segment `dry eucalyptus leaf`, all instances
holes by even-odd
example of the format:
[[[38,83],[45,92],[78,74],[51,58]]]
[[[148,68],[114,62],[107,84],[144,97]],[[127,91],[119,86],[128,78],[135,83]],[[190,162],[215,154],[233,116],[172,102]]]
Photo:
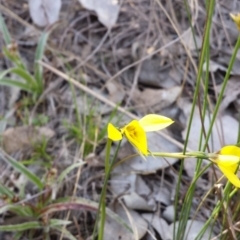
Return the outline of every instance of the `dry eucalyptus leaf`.
[[[196,50],[201,48],[202,42],[201,38],[200,37],[195,35],[195,39],[194,39],[193,34],[191,30],[188,31],[184,34],[183,35],[181,39],[181,40],[189,49],[190,50]],[[196,39],[196,44],[195,46],[195,41]]]
[[[122,102],[123,99],[125,94],[123,89],[121,85],[114,81],[109,81],[111,82],[107,82],[106,87],[108,91],[109,96],[107,97],[110,101],[118,104]]]
[[[232,117],[228,115],[222,115],[224,116],[219,116],[216,120],[213,127],[211,136],[209,141],[209,145],[211,152],[216,151],[218,151],[222,146],[226,145],[235,144],[237,140],[238,134],[238,122]],[[198,109],[196,109],[193,118],[189,137],[188,146],[190,148],[195,151],[198,150],[199,139],[202,126],[200,116]],[[204,123],[206,133],[207,133],[210,126],[210,122],[209,117],[206,117]],[[187,129],[187,124],[186,127],[182,134],[183,139],[185,140]]]
[[[195,220],[188,220],[186,228],[186,231],[184,236],[184,240],[191,240],[195,239],[202,229],[204,225],[204,222],[199,221]],[[212,230],[211,226],[209,226],[204,234],[201,239],[210,239],[215,236],[212,231]],[[171,233],[173,237],[174,224],[175,223],[172,223],[169,228],[171,232]],[[175,227],[177,231],[177,229],[179,224],[178,220],[175,224]]]
[[[176,67],[173,75],[172,67],[165,67],[165,65],[163,69],[160,65],[161,59],[159,56],[153,59],[148,59],[143,62],[139,77],[139,83],[143,84],[150,87],[160,87],[168,89],[168,88],[172,88],[179,84],[179,76],[182,80],[182,74]]]
[[[151,191],[150,189],[143,180],[140,176],[132,172],[132,170],[129,166],[127,162],[125,162],[114,168],[111,174],[111,188],[115,195],[124,194],[128,194],[134,192],[135,192],[139,195],[144,197],[149,195]]]
[[[209,72],[216,72],[217,70],[221,70],[225,72],[226,72],[227,68],[220,64],[214,61],[210,60],[209,65]],[[206,62],[204,62],[203,67],[203,71],[206,71],[207,70],[207,66]]]
[[[224,98],[221,103],[220,108],[220,110],[221,112],[226,109],[229,105],[231,103],[236,101],[236,104],[238,99],[239,101],[240,89],[240,77],[236,75],[237,76],[232,76],[228,81],[228,83],[225,90],[224,94]],[[222,83],[220,86],[219,84],[216,88],[217,93],[220,93],[222,87]],[[237,107],[236,107],[237,109],[239,108]]]
[[[118,0],[79,0],[79,1],[86,9],[95,11],[97,13],[99,21],[105,26],[108,28],[112,28],[115,24],[117,20],[120,8],[118,4]]]
[[[148,225],[146,221],[141,217],[141,215],[136,212],[132,210],[126,209],[128,213],[128,214],[127,216],[125,209],[118,204],[116,206],[115,204],[113,211],[128,224],[129,227],[133,229],[133,232],[135,229],[135,235],[129,231],[124,227],[117,222],[109,218],[108,217],[105,223],[104,236],[104,240],[114,240],[118,239],[127,240],[136,240],[136,236],[137,234],[137,239],[140,239],[146,234]],[[130,217],[130,221],[128,217],[128,216]]]
[[[40,143],[42,141],[47,140],[53,137],[55,133],[54,131],[46,127],[39,127],[25,126],[21,126],[23,127],[10,128],[3,132],[2,137],[2,146],[4,150],[5,151],[9,154],[20,150],[24,150],[35,145],[36,144]]]
[[[168,206],[167,206],[165,210],[164,210],[162,215],[164,219],[168,221],[169,222],[173,222],[174,220],[175,214],[175,210],[173,209],[175,209],[174,205],[170,205]]]
[[[171,193],[169,187],[167,187],[167,186],[163,184],[163,186],[160,186],[156,184],[154,184],[153,187],[153,191],[154,191],[152,195],[153,198],[158,202],[162,203],[166,205],[169,205],[171,201]]]
[[[173,236],[169,229],[169,226],[165,220],[161,218],[154,214],[142,214],[143,218],[149,222],[158,233],[161,237],[161,239],[165,240],[169,240],[172,239],[172,235]]]
[[[156,208],[156,203],[154,201],[148,202],[147,200],[140,196],[135,192],[130,192],[132,193],[123,196],[124,201],[126,205],[129,209],[140,210],[154,211]]]
[[[152,111],[156,112],[160,112],[163,108],[165,108],[169,106],[176,101],[177,97],[180,95],[182,88],[178,86],[175,87],[167,89],[153,89],[145,88],[143,91],[135,90],[133,97],[133,101],[137,104],[136,105],[137,110],[139,104],[139,109],[141,112],[145,110],[144,114],[148,108],[151,107]]]
[[[29,7],[30,15],[32,19],[35,24],[41,27],[44,27],[52,24],[58,21],[60,11],[62,3],[61,0],[56,0],[52,1],[46,0],[29,0]]]

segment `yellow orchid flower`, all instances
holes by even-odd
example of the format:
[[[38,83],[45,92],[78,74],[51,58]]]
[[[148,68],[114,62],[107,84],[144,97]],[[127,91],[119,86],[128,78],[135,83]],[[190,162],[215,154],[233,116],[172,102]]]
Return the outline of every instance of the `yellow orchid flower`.
[[[240,148],[236,146],[231,145],[223,147],[221,150],[220,150],[216,159],[209,159],[211,160],[215,163],[226,177],[234,186],[240,188],[240,181],[236,174],[236,170],[237,171],[239,167],[240,157]]]
[[[230,16],[235,23],[238,29],[239,31],[240,29],[240,13],[234,14],[230,13]]]
[[[130,143],[141,153],[139,154],[148,155],[148,150],[147,143],[146,132],[157,131],[162,129],[165,128],[173,123],[173,121],[169,118],[160,115],[154,114],[150,114],[145,116],[139,120],[133,120],[122,128],[118,129],[110,123],[108,125],[108,138],[112,140],[113,141],[117,141],[121,140],[124,135]]]

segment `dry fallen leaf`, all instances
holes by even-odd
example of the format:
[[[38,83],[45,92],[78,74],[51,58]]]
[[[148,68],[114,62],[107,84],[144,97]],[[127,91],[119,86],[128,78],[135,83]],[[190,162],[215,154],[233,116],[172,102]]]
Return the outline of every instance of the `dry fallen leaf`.
[[[182,37],[181,40],[187,47],[188,48],[190,49],[188,50],[196,50],[201,48],[202,42],[201,38],[200,37],[195,35],[195,40],[193,36],[192,30],[191,32],[190,28]],[[196,44],[195,46],[195,41],[196,39]]]
[[[143,91],[135,90],[133,97],[133,101],[135,102],[135,108],[142,112],[144,114],[146,114],[148,109],[151,108],[151,111],[155,112],[159,112],[164,108],[168,107],[169,106],[176,101],[177,97],[180,95],[182,88],[178,86],[175,87],[167,89],[153,89],[145,88]]]
[[[3,150],[10,154],[17,151],[22,150],[24,150],[35,145],[36,144],[41,142],[42,141],[47,140],[54,136],[54,131],[46,127],[40,127],[24,126],[20,126],[22,127],[11,128],[7,129],[2,135],[2,144]]]
[[[60,11],[62,3],[61,0],[56,0],[52,1],[46,0],[29,0],[29,7],[30,15],[32,19],[35,24],[41,27],[44,27],[52,24],[58,21]]]
[[[154,211],[156,209],[156,205],[155,201],[150,201],[148,202],[147,200],[140,196],[135,192],[130,192],[132,193],[123,196],[123,199],[126,205],[129,209],[140,210]]]
[[[209,72],[217,72],[215,71],[220,70],[225,72],[227,69],[227,68],[220,64],[212,60],[211,61],[210,59],[208,68]],[[203,67],[203,71],[206,71],[207,69],[207,64],[208,63],[204,62]]]
[[[237,76],[232,76],[228,81],[228,83],[225,90],[224,94],[224,98],[221,103],[220,108],[221,113],[223,111],[228,107],[230,103],[234,102],[238,103],[239,98],[240,94],[240,77],[236,75]],[[222,84],[216,87],[216,90],[218,94],[220,93],[222,86]],[[238,109],[238,107],[235,108]]]
[[[173,222],[175,217],[175,212],[174,208],[175,209],[174,205],[171,205],[167,206],[165,210],[164,210],[162,215],[164,219],[168,221],[169,222]]]
[[[105,26],[108,28],[112,28],[115,24],[117,20],[120,8],[117,0],[79,0],[79,1],[86,9],[95,11],[97,13],[99,21]]]
[[[175,67],[173,71],[172,67],[162,67],[160,66],[161,58],[157,57],[153,59],[148,59],[143,62],[139,77],[139,83],[149,87],[161,87],[166,89],[176,87],[174,86],[179,85],[182,79],[182,72],[177,69],[179,68]]]
[[[185,235],[184,236],[184,240],[191,240],[196,239],[197,235],[199,234],[202,229],[204,225],[204,222],[199,221],[195,220],[188,220],[187,222]],[[201,239],[210,239],[215,236],[212,230],[211,226],[209,226],[206,230],[204,234]],[[172,223],[169,227],[170,231],[173,237],[174,226],[174,223]],[[179,224],[178,220],[175,224],[175,228],[177,229]]]
[[[141,215],[136,212],[132,210],[127,209],[123,209],[123,207],[118,204],[116,205],[115,203],[113,211],[128,224],[129,227],[133,229],[134,234],[129,231],[124,227],[117,222],[109,218],[108,217],[105,223],[104,236],[104,240],[114,240],[118,239],[127,240],[133,240],[140,239],[146,234],[148,225],[146,221],[141,217]]]
[[[114,81],[111,81],[106,83],[106,87],[108,91],[109,96],[106,97],[110,100],[110,101],[115,103],[117,104],[121,103],[123,99],[125,94],[123,89],[122,85],[121,85]]]
[[[158,233],[161,237],[161,239],[166,240],[172,239],[172,235],[169,229],[169,226],[165,220],[161,218],[154,214],[142,214],[143,218],[149,222]]]

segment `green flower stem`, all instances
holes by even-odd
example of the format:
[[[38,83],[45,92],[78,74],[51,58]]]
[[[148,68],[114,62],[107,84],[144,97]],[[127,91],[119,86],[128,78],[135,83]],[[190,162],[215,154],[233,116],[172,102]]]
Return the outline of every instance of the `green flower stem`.
[[[217,154],[211,153],[207,153],[196,151],[194,152],[187,152],[184,154],[181,152],[176,153],[158,152],[152,152],[147,156],[160,157],[168,157],[172,158],[183,159],[193,157],[191,158],[207,159],[215,163],[214,158],[215,160],[218,156]],[[113,168],[115,168],[119,165],[128,160],[136,156],[140,156],[139,155],[138,153],[134,154],[133,154],[121,160],[114,164]]]
[[[180,152],[181,153],[173,153],[157,152],[151,152],[151,155],[156,156],[162,157],[179,158],[188,158],[190,157],[204,159],[213,159],[217,158],[218,154],[211,153],[207,153],[198,151],[194,152],[186,152],[185,154]]]
[[[100,214],[100,224],[98,234],[98,240],[104,240],[104,230],[106,214],[106,197],[107,185],[109,177],[115,161],[121,144],[121,142],[120,140],[116,150],[113,158],[111,162],[110,161],[110,152],[111,148],[112,140],[108,139],[107,142],[106,148],[105,165],[105,177],[103,187],[101,192],[100,201],[99,205],[98,210],[96,221],[94,228],[94,232],[93,237],[95,236],[96,227],[98,223],[99,217],[99,212]]]
[[[218,98],[217,101],[212,118],[212,119],[208,132],[203,150],[205,150],[207,146],[209,138],[210,138],[212,131],[213,126],[219,110],[220,105],[222,101],[222,100],[229,78],[230,75],[236,58],[240,45],[240,36],[239,36],[236,44],[234,48],[233,53],[231,57],[227,71],[225,76],[221,90]]]

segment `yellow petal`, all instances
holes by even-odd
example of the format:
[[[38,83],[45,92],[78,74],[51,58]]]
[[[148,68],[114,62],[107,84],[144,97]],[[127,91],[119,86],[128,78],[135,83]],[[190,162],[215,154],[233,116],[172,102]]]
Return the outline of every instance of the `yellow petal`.
[[[139,123],[144,130],[145,132],[156,131],[160,130],[167,127],[167,126],[171,125],[174,121],[173,121],[169,118],[160,115],[154,114],[150,114],[148,115],[147,115],[141,119],[140,118]]]
[[[240,188],[240,181],[235,173],[231,170],[220,165],[218,165],[219,168],[230,182],[236,187]]]
[[[232,155],[240,157],[240,148],[236,146],[232,145],[229,145],[224,147],[220,150],[220,154],[223,155]]]
[[[148,154],[147,147],[147,140],[145,131],[143,129],[137,120],[133,120],[127,125],[123,128],[123,131],[125,135],[128,140],[138,151],[144,155],[146,155]]]
[[[236,165],[237,166],[240,160],[240,158],[238,156],[230,155],[221,155],[221,154],[213,161],[218,165],[222,165],[224,167],[229,167],[233,165]]]
[[[238,29],[239,31],[240,29],[240,13],[234,14],[230,13],[230,16],[235,23]]]
[[[109,122],[107,130],[108,132],[108,138],[112,140],[113,141],[118,141],[122,139],[122,135],[120,131],[114,126],[110,123]]]

